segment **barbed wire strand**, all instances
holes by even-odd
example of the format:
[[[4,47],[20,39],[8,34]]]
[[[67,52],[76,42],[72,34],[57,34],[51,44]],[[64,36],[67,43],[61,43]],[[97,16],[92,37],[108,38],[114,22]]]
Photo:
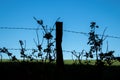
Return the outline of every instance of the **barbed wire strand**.
[[[64,52],[72,53],[74,51],[77,53],[81,53],[79,52],[74,50],[71,51],[67,50],[61,50]],[[22,50],[19,48],[7,48],[7,50]],[[34,50],[32,49],[37,50],[39,49],[32,48],[28,48],[24,50],[27,50],[25,51]]]
[[[73,52],[77,53],[81,53],[83,51],[80,52],[73,50],[72,51],[68,50],[62,50],[62,52],[73,53]],[[17,50],[22,50],[19,48],[7,48],[7,50],[12,50],[16,51]],[[25,51],[29,51],[35,49],[33,50],[37,50],[39,49],[31,48],[33,49],[27,48],[29,49],[25,49]],[[95,55],[97,54],[92,54]]]
[[[41,28],[28,28],[18,27],[20,28],[12,27],[0,27],[0,29],[10,29],[23,30],[44,30]],[[73,33],[86,35],[87,37],[89,34],[90,33],[82,32],[75,31],[69,30],[62,30],[65,32]],[[104,36],[105,37],[113,38],[120,39],[120,37],[108,35],[104,35]],[[102,36],[103,36],[103,35],[99,34],[97,35]],[[51,29],[46,29],[49,30]],[[54,28],[53,30],[55,30]]]

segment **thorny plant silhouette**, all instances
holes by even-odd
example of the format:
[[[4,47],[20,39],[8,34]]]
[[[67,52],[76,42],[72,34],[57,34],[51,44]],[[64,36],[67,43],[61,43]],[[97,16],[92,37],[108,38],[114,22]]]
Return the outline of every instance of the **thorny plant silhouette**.
[[[12,53],[10,53],[6,47],[2,47],[4,48],[0,48],[0,53],[3,53],[7,54],[11,62],[12,61],[17,61],[19,60],[15,57],[17,56],[12,55]],[[2,61],[2,54],[1,55],[1,63]]]
[[[25,44],[23,42],[22,40],[19,40],[20,46],[21,46],[20,53],[22,58],[23,58],[23,61],[25,61],[27,59],[27,62],[29,60],[29,61],[37,60],[34,57],[36,57],[37,58],[37,56],[33,54],[38,51],[34,49],[32,49],[32,54],[29,55],[25,54],[25,51],[27,51],[25,47],[22,46]],[[33,57],[33,56],[35,56]],[[25,46],[26,46],[26,45]]]
[[[45,59],[45,63],[48,58],[49,62],[51,62],[55,60],[55,56],[55,53],[54,53],[56,49],[52,49],[52,46],[54,46],[55,40],[54,41],[50,41],[53,39],[52,30],[53,32],[55,24],[54,23],[53,28],[47,29],[47,26],[44,26],[43,21],[44,20],[38,20],[34,17],[33,17],[40,26],[42,26],[43,30],[44,30],[44,34],[43,39],[44,37],[47,41],[47,48],[43,50],[46,54],[47,52]],[[38,46],[37,46],[39,51],[41,52],[42,47],[40,46],[43,46],[38,44]],[[56,21],[60,19],[58,17],[58,19]],[[53,53],[53,56],[51,54]],[[52,57],[53,57],[54,57],[53,59]],[[50,31],[49,32],[49,30],[50,30]],[[37,34],[38,36],[38,33]]]
[[[111,65],[111,60],[112,60],[114,56],[113,55],[114,51],[110,51],[105,53],[102,52],[102,48],[103,42],[106,38],[107,36],[104,37],[104,34],[107,28],[104,29],[101,39],[97,33],[96,35],[96,28],[98,28],[100,27],[96,25],[96,22],[91,22],[90,28],[91,28],[90,32],[89,33],[88,43],[86,44],[90,45],[90,50],[88,54],[87,52],[88,56],[91,56],[89,57],[93,58],[93,53],[96,53],[96,60],[97,62],[95,63],[99,64],[99,61],[100,63],[103,59],[104,57],[105,61],[107,61],[108,64]],[[98,51],[100,53],[98,56]],[[100,57],[100,60],[97,58]]]
[[[113,58],[115,58],[113,54],[115,51],[111,50],[112,51],[108,51],[108,41],[107,43],[107,47],[106,52],[102,52],[99,54],[100,58],[100,60],[104,60],[105,61],[104,63],[105,65],[105,62],[109,65],[110,65],[114,62],[111,61],[115,59]]]
[[[23,56],[23,60],[24,62],[26,57],[27,59],[27,55],[25,53],[26,50],[25,49],[23,46],[24,44],[22,40],[19,40],[20,46],[21,46],[21,50],[20,53],[22,58]]]
[[[99,28],[99,26],[96,25],[96,22],[91,22],[90,28],[91,28],[90,32],[89,33],[88,43],[87,44],[90,45],[90,50],[88,54],[90,54],[90,57],[93,58],[93,53],[96,53],[96,61],[98,62],[98,52],[100,52],[102,50],[102,44],[103,44],[103,42],[105,40],[105,38],[103,39],[104,33],[105,31],[103,33],[102,37],[101,38],[98,36],[98,34],[96,34],[96,28]],[[106,30],[106,29],[105,29]]]
[[[79,53],[74,50],[70,53],[72,53],[72,59],[74,63],[72,64],[81,64],[82,63],[81,60],[82,62],[82,57],[84,53],[84,50],[81,51],[83,52],[79,52]],[[77,58],[75,60],[73,57],[73,56]]]

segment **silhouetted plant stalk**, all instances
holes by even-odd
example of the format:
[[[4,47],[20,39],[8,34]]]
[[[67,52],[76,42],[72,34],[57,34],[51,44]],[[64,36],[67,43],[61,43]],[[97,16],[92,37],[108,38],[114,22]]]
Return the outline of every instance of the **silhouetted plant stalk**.
[[[89,33],[88,43],[86,44],[90,45],[90,49],[89,53],[85,53],[89,56],[86,57],[91,56],[89,57],[93,58],[93,53],[96,53],[96,60],[98,65],[99,63],[100,62],[104,59],[107,63],[107,64],[111,65],[111,60],[113,59],[113,55],[114,51],[110,51],[105,53],[101,51],[103,50],[102,49],[103,41],[107,38],[103,36],[105,35],[104,34],[107,28],[104,29],[101,39],[98,35],[97,33],[96,35],[96,28],[98,28],[100,27],[96,25],[96,22],[91,22],[90,28],[91,28],[90,32]],[[99,56],[101,61],[98,60],[98,58]],[[98,51],[100,53],[98,56]]]
[[[25,51],[28,51],[25,49],[25,47],[23,47],[24,45],[23,41],[22,40],[19,40],[20,46],[21,46],[20,53],[21,54],[21,58],[23,58],[23,61],[26,61],[27,58],[27,61],[32,61],[37,59],[37,56],[34,53],[38,51],[34,49],[32,50],[32,54],[29,54],[29,55],[25,54]],[[36,57],[34,58],[34,57]],[[25,46],[26,46],[26,45]],[[36,58],[36,59],[35,59]]]
[[[4,48],[0,48],[0,53],[4,53],[8,55],[10,61],[13,61],[17,60],[16,56],[12,55],[12,53],[10,53],[6,47],[2,47]],[[2,61],[2,54],[0,55],[1,57],[1,63]]]
[[[53,51],[52,46],[55,46],[53,45],[55,41],[51,42],[53,38],[52,32],[54,29],[54,25],[53,28],[47,29],[47,25],[45,26],[44,27],[43,20],[38,20],[34,17],[33,17],[37,22],[43,29],[44,30],[44,34],[43,39],[44,37],[47,41],[47,45],[46,49],[45,49],[42,51],[46,53],[45,60],[46,63],[47,58],[51,64],[52,61],[54,61],[53,56],[51,54],[53,53],[54,55]],[[39,56],[41,53],[41,49],[42,49],[41,45],[38,45],[39,53],[40,51]],[[50,31],[49,32],[49,30],[50,30]]]
[[[110,65],[114,62],[111,61],[114,60],[114,55],[113,54],[115,51],[110,50],[112,51],[108,51],[108,43],[107,45],[107,49],[105,53],[101,52],[99,55],[101,60],[104,60],[106,64],[107,63],[109,65]]]
[[[24,62],[25,60],[25,59],[27,56],[25,53],[26,50],[25,49],[23,46],[24,44],[22,40],[19,40],[20,45],[21,47],[21,51],[20,52],[21,56],[23,59]]]
[[[95,25],[97,24],[95,22],[91,22],[90,29],[91,27],[91,29],[89,33],[88,43],[86,43],[90,45],[90,49],[89,54],[92,55],[92,53],[96,52],[96,59],[98,62],[98,51],[100,51],[100,47],[101,45],[100,40],[98,36],[95,32],[95,29],[99,27]],[[88,53],[87,54],[88,56]]]
[[[83,55],[87,58],[86,59],[85,63],[88,64],[91,62],[87,59],[89,58],[93,58],[93,54],[89,54],[89,53],[85,51],[85,55]]]
[[[42,53],[42,44],[43,44],[43,41],[44,39],[43,38],[41,44],[39,43],[40,41],[39,41],[38,29],[36,30],[36,35],[37,35],[37,42],[35,41],[35,38],[34,41],[38,50],[36,50],[34,49],[32,50],[33,52],[32,53],[35,56],[34,54],[35,54],[36,52],[38,52],[38,55],[36,56],[36,58],[39,58],[40,57],[41,60],[43,62],[44,61],[44,58],[43,58],[43,53]],[[38,43],[37,43],[38,42]]]
[[[80,64],[82,63],[81,60],[82,62],[82,57],[84,53],[84,50],[81,50],[83,51],[78,53],[74,50],[70,53],[72,53],[72,59],[75,65],[76,63],[77,65],[77,61],[79,65]],[[76,58],[77,59],[73,59],[73,54]]]
[[[103,35],[102,38],[99,38],[98,34],[96,34],[96,28],[98,28],[100,27],[96,25],[96,22],[91,22],[90,28],[91,28],[90,32],[89,33],[88,43],[86,44],[90,45],[90,52],[89,50],[90,57],[93,57],[93,53],[96,53],[96,60],[98,63],[98,51],[99,53],[102,49],[103,39]]]

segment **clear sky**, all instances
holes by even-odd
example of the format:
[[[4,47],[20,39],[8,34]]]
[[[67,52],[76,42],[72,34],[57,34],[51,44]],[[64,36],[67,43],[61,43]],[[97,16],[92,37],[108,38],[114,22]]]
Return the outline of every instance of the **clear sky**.
[[[120,0],[0,0],[0,27],[13,27],[20,28],[18,27],[28,28],[35,28],[39,27],[39,26],[33,18],[34,16],[38,19],[42,19],[43,20],[45,25],[48,25],[48,27],[52,27],[58,17],[60,17],[59,21],[63,21],[63,29],[73,31],[84,32],[88,33],[90,29],[90,22],[94,21],[101,28],[97,29],[97,33],[102,34],[103,30],[107,27],[107,29],[104,35],[108,35],[120,37]],[[33,30],[14,30],[0,29],[0,48],[4,47],[9,48],[20,48],[19,42],[17,41],[21,40],[26,41],[26,48],[36,48],[36,46],[32,38],[36,39],[36,32]],[[63,40],[62,44],[63,50],[66,50],[71,51],[75,50],[80,53],[83,49],[87,51],[89,50],[89,45],[87,45],[88,37],[88,36],[81,34],[72,33],[63,31]],[[118,56],[120,52],[120,39],[108,37],[104,42],[103,49],[105,52],[107,46],[106,42],[108,41],[109,46],[109,50],[115,50],[115,56]],[[64,59],[72,59],[71,54],[70,52],[63,52],[64,54]],[[13,54],[18,56],[16,57],[20,57],[19,52],[21,51],[15,51],[11,50],[10,52],[15,53]],[[39,31],[40,43],[42,40],[41,41],[42,37],[43,36],[42,31]],[[44,40],[44,45],[46,45],[46,40]],[[55,38],[55,35],[53,30],[53,35]],[[8,58],[8,57],[4,55],[4,58]],[[26,52],[27,54],[31,52]]]

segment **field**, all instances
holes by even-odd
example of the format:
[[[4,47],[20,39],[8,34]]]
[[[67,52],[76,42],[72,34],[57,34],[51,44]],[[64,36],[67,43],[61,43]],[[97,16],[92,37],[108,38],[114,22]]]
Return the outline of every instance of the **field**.
[[[74,64],[74,61],[72,60],[64,60],[64,64],[70,65]],[[112,60],[112,65],[110,66],[120,66],[120,62],[116,60],[114,60],[113,62]],[[88,62],[90,66],[91,65],[95,65],[96,60],[95,62],[95,60],[91,60]],[[87,64],[87,62],[86,60],[82,60],[81,63],[85,65]],[[108,66],[107,62],[105,65]],[[78,60],[77,63],[78,64],[79,64]]]
[[[0,63],[0,78],[2,79],[11,80],[9,79],[15,80],[19,80],[17,79],[24,80],[82,80],[86,79],[85,80],[89,79],[96,80],[115,80],[119,78],[120,70],[120,62],[116,61],[110,66],[109,65],[103,66],[95,66],[95,61],[90,61],[90,63],[88,64],[84,62],[86,61],[82,61],[82,64],[73,64],[73,61],[71,60],[65,60],[64,63],[64,70],[59,73],[58,72],[56,65],[53,61],[53,63],[49,63],[33,62],[12,62],[5,60],[4,61]]]

